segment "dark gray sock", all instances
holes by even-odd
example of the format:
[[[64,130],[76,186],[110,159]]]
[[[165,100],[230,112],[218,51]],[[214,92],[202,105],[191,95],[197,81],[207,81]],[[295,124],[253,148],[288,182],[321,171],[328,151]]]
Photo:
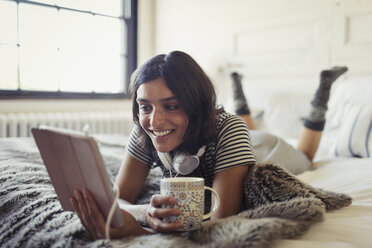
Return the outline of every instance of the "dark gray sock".
[[[250,109],[249,107],[241,85],[242,75],[241,75],[236,72],[232,72],[231,75],[232,79],[233,97],[235,112],[236,114],[241,115],[249,115],[250,113]]]
[[[311,102],[311,106],[310,115],[305,119],[304,124],[305,126],[311,129],[320,131],[324,129],[325,121],[325,116],[328,109],[328,104],[330,93],[331,88],[333,83],[344,73],[349,69],[346,67],[334,67],[328,70],[323,70],[320,74],[320,83],[318,88],[315,93],[312,101]]]

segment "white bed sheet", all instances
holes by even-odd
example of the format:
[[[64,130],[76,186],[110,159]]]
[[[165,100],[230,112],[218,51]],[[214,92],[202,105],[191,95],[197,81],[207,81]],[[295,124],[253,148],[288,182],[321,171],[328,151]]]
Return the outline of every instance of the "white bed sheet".
[[[353,199],[352,205],[333,212],[326,213],[324,220],[312,226],[303,236],[298,239],[292,240],[281,240],[276,242],[274,247],[278,248],[307,247],[331,248],[335,247],[340,248],[353,247],[357,248],[372,247],[372,158],[337,158],[337,159],[317,161],[315,170],[305,172],[299,176],[300,179],[309,184],[316,187],[337,192],[341,192],[349,194]]]

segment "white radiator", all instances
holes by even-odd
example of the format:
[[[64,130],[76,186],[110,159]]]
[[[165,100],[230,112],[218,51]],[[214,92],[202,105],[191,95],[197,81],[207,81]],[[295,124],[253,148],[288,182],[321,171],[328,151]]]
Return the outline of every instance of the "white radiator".
[[[81,131],[85,124],[89,124],[94,134],[113,134],[117,133],[129,135],[133,125],[132,115],[131,112],[121,111],[107,111],[103,112],[65,112],[43,113],[28,113],[6,114],[0,114],[0,137],[32,137],[31,128],[41,125],[45,125]]]

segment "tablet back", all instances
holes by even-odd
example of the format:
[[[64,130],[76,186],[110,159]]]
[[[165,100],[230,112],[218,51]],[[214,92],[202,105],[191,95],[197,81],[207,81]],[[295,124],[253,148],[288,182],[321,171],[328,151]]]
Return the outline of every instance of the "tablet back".
[[[110,208],[114,199],[114,195],[111,184],[106,172],[102,158],[94,138],[74,133],[69,134],[65,132],[60,132],[53,130],[32,128],[32,132],[38,148],[58,197],[63,209],[66,210],[75,211],[69,201],[69,198],[72,197],[75,189],[88,189],[94,198],[103,215],[107,218]],[[124,219],[118,206],[117,205],[111,225],[117,227],[124,225]]]

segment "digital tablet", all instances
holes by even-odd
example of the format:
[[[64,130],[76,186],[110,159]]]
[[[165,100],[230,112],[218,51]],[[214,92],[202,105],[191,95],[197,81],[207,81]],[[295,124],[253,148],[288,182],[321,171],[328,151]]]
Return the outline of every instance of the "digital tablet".
[[[99,208],[105,217],[106,220],[115,197],[112,187],[112,184],[107,174],[102,157],[100,153],[96,142],[94,138],[79,132],[42,126],[38,128],[32,128],[32,133],[46,168],[63,209],[69,211],[75,211],[69,200],[73,195],[74,189],[88,189],[94,198]],[[117,203],[111,224],[112,226],[119,227],[124,225],[124,219]]]

